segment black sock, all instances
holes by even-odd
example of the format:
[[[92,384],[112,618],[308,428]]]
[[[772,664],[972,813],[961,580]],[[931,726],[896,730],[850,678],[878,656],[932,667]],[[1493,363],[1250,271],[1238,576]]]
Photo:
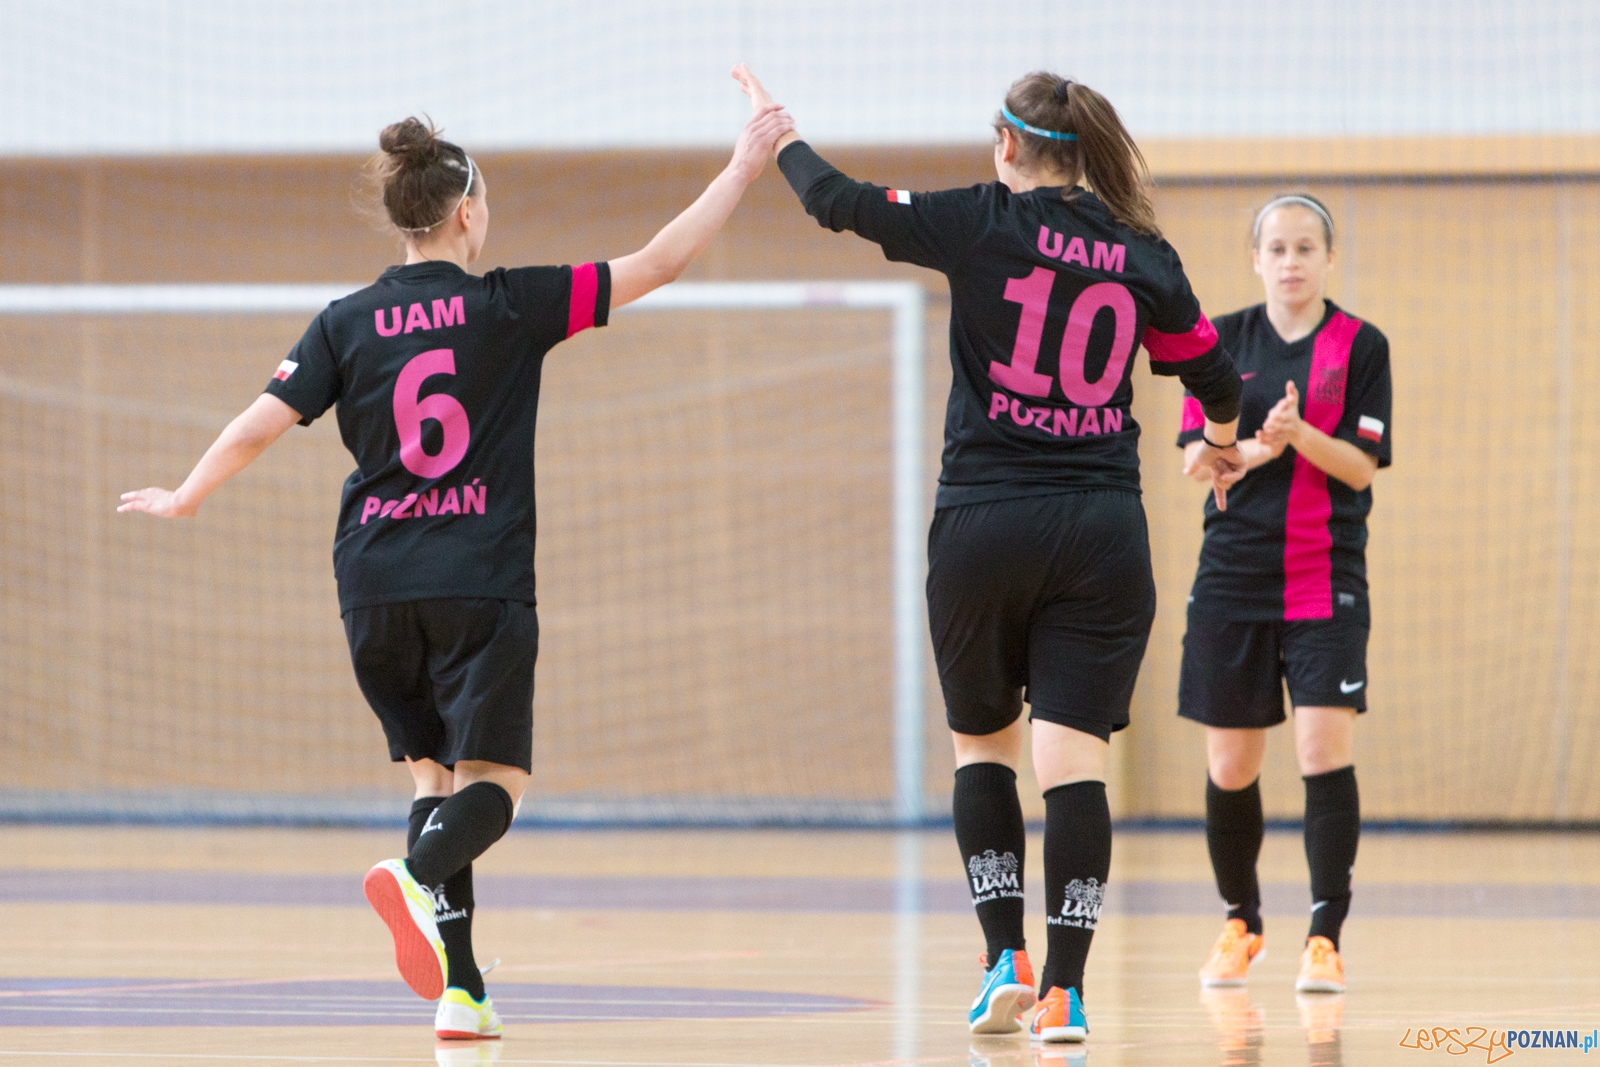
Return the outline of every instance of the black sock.
[[[986,939],[988,966],[993,967],[1004,950],[1024,949],[1023,868],[1026,834],[1014,771],[999,763],[976,763],[956,770],[952,807],[955,832],[977,914]]]
[[[442,885],[484,852],[507,831],[514,813],[513,801],[505,789],[493,783],[481,781],[468,786],[442,802],[428,818],[405,862],[413,877],[426,886]]]
[[[478,969],[473,951],[471,926],[474,909],[472,867],[470,863],[444,883],[434,888],[436,903],[435,919],[445,947],[448,963],[447,985],[463,989],[475,999],[482,1000],[485,994],[483,979]]]
[[[1053,788],[1045,792],[1046,818],[1044,853],[1047,916],[1048,954],[1041,978],[1041,995],[1051,988],[1075,988],[1083,998],[1083,970],[1103,901],[1111,854],[1111,823],[1104,782],[1086,781]]]
[[[435,809],[448,798],[441,796],[416,798],[410,810],[407,843],[407,854],[414,848],[429,817]]]
[[[1313,906],[1309,936],[1326,936],[1338,949],[1341,927],[1350,907],[1351,881],[1360,833],[1360,808],[1355,768],[1350,766],[1338,770],[1304,777],[1306,796],[1304,833],[1306,854],[1310,871]]]
[[[476,999],[481,1000],[485,992],[481,975],[476,964],[471,941],[471,922],[474,906],[471,863],[442,884],[429,887],[434,891],[436,900],[435,919],[445,946],[449,966],[447,985],[464,989]],[[432,812],[448,798],[442,797],[426,797],[415,800],[410,813],[407,851],[414,849]]]
[[[1257,876],[1257,863],[1264,836],[1264,818],[1258,780],[1243,789],[1231,791],[1221,789],[1208,777],[1206,787],[1206,832],[1208,848],[1219,892],[1228,906],[1227,917],[1242,919],[1250,933],[1261,935],[1263,928],[1260,912],[1260,894]]]

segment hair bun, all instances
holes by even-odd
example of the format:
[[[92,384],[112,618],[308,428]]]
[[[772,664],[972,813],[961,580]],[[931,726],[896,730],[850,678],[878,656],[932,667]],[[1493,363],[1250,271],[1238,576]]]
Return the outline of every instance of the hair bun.
[[[404,120],[384,128],[379,137],[379,145],[382,151],[395,159],[399,166],[405,169],[428,166],[438,161],[441,155],[441,143],[430,119],[426,124],[414,117],[409,117]]]

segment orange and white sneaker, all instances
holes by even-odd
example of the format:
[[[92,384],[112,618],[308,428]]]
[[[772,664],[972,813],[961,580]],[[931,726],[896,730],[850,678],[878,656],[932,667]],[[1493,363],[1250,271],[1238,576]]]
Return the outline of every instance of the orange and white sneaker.
[[[1250,966],[1265,955],[1263,935],[1249,933],[1243,919],[1228,919],[1199,973],[1202,986],[1211,987],[1242,986],[1246,983]]]
[[[1038,1010],[1033,1019],[1031,1029],[1031,1039],[1037,1043],[1084,1042],[1089,1029],[1083,1007],[1076,989],[1063,990],[1052,986],[1038,1002]]]
[[[1341,956],[1328,938],[1320,936],[1309,937],[1302,958],[1301,967],[1295,985],[1296,993],[1344,993],[1346,988]]]
[[[364,891],[369,902],[388,927],[393,938],[397,968],[410,988],[425,1000],[438,1000],[445,991],[448,963],[445,949],[434,918],[436,902],[431,889],[416,882],[401,858],[377,863],[364,878]]]

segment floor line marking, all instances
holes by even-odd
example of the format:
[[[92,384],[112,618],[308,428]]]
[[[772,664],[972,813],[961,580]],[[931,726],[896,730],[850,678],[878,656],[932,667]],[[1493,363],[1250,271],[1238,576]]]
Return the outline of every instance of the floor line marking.
[[[244,1062],[364,1063],[437,1063],[436,1058],[317,1056],[135,1052],[79,1052],[14,1050],[0,1049],[0,1056],[28,1056],[72,1058],[107,1057],[134,1059],[209,1060]],[[541,1067],[805,1067],[794,1063],[783,1064],[740,1062],[546,1059],[509,1059],[502,1057],[493,1062],[501,1064],[537,1065]],[[967,1060],[965,1054],[914,1059],[863,1061],[835,1064],[828,1067],[889,1067],[893,1065],[926,1064]]]

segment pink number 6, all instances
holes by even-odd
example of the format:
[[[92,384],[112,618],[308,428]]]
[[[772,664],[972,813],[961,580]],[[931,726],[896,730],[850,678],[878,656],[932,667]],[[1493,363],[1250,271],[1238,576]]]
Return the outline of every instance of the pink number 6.
[[[407,363],[398,376],[393,396],[393,408],[396,426],[400,439],[400,458],[405,468],[420,477],[435,478],[442,476],[458,465],[467,452],[470,440],[470,426],[466,411],[454,397],[439,392],[419,399],[420,388],[426,379],[437,374],[455,375],[453,350],[437,349],[421,353]],[[425,418],[439,421],[443,432],[443,445],[437,455],[429,455],[422,446],[422,425]]]

